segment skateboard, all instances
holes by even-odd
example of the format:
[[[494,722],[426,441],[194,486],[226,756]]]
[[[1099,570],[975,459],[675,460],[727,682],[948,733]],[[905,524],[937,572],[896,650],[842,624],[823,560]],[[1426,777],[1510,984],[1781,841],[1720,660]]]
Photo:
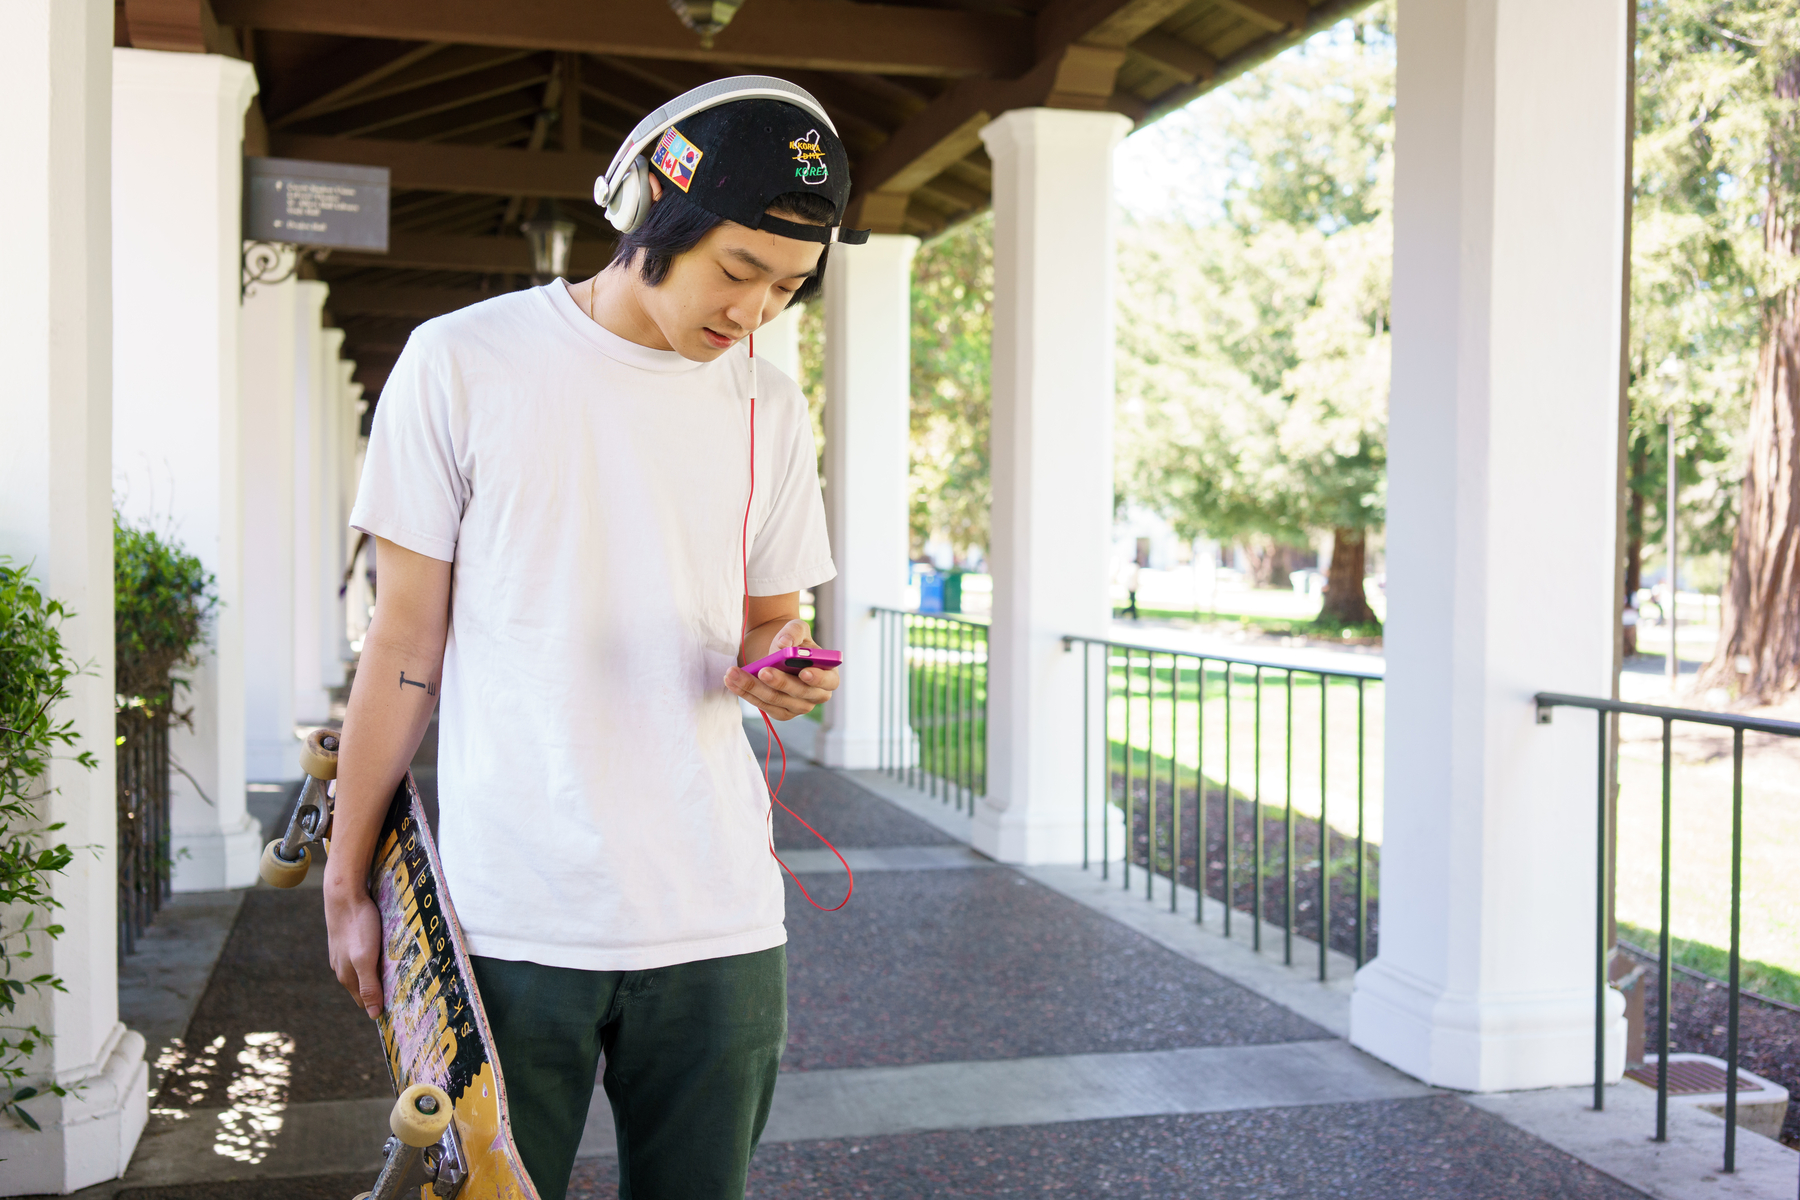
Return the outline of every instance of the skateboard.
[[[370,876],[370,892],[381,916],[383,1012],[377,1022],[397,1096],[381,1170],[373,1189],[355,1200],[538,1200],[512,1139],[500,1068],[435,845],[410,771],[398,786],[382,824]],[[283,837],[270,843],[263,856],[262,877],[274,886],[295,887],[308,874],[312,844],[326,845],[331,823],[331,782],[336,776],[338,737],[332,730],[316,730],[301,754],[307,779]]]

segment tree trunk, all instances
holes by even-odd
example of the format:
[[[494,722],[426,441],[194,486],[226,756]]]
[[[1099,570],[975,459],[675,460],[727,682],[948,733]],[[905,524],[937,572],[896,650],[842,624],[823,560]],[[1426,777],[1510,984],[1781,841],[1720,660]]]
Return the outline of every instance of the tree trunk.
[[[1701,674],[1701,687],[1726,687],[1743,700],[1767,703],[1800,686],[1800,288],[1789,288],[1767,306],[1749,426],[1749,450],[1717,650]],[[1800,231],[1789,212],[1793,199],[1780,193],[1781,170],[1774,170],[1765,215],[1765,246],[1774,257],[1791,259],[1800,253]],[[1800,63],[1795,63],[1779,79],[1775,94],[1784,100],[1800,96]]]
[[[1292,549],[1286,545],[1269,540],[1258,538],[1244,543],[1244,549],[1249,563],[1252,582],[1257,588],[1283,588],[1291,585]]]
[[[1319,619],[1320,624],[1335,626],[1379,626],[1377,617],[1368,603],[1364,588],[1366,553],[1366,529],[1336,528],[1333,532],[1333,547]]]

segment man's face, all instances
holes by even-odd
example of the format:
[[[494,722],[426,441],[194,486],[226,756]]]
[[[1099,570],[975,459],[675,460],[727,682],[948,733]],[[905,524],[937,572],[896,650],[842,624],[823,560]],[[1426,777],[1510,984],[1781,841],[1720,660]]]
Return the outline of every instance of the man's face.
[[[672,349],[691,361],[714,361],[747,335],[777,315],[817,268],[824,246],[725,222],[707,234],[695,248],[675,258],[663,283],[653,288],[637,283],[638,301]]]

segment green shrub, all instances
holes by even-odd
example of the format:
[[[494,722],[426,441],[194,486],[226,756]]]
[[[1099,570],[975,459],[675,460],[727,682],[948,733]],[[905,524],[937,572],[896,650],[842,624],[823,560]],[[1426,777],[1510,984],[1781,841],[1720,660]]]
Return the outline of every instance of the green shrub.
[[[174,692],[188,683],[176,673],[194,667],[218,601],[214,577],[177,542],[146,528],[133,527],[114,512],[115,629],[115,688],[122,709],[164,710],[164,714],[180,721],[186,715],[173,711]]]
[[[33,942],[58,936],[63,927],[49,922],[58,904],[49,889],[49,879],[72,861],[71,849],[54,838],[62,824],[39,825],[44,775],[55,752],[74,748],[78,739],[71,720],[57,720],[53,710],[69,693],[68,681],[81,671],[64,649],[58,626],[70,615],[59,601],[44,599],[26,571],[0,556],[0,913],[14,914],[10,923],[0,923],[0,1108],[36,1130],[37,1122],[19,1106],[40,1089],[22,1085],[29,1058],[47,1038],[38,1026],[14,1024],[17,1002],[30,991],[63,990],[62,981],[49,972],[32,973],[26,962],[33,957]],[[89,770],[98,764],[91,751],[80,751],[74,759]]]

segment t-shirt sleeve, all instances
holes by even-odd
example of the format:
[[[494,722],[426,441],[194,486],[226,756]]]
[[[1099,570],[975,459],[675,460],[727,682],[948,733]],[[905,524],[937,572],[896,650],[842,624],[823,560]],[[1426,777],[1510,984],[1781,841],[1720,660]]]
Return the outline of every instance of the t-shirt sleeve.
[[[375,411],[356,500],[350,519],[351,527],[441,561],[454,562],[461,518],[469,498],[469,486],[458,460],[457,447],[465,442],[466,415],[446,349],[423,328],[410,338],[381,391]]]
[[[798,407],[798,419],[791,422],[792,433],[776,462],[781,469],[771,507],[755,532],[750,554],[748,587],[751,595],[770,596],[795,592],[827,582],[837,574],[832,558],[817,470],[816,450],[803,396],[791,383],[791,402]]]

